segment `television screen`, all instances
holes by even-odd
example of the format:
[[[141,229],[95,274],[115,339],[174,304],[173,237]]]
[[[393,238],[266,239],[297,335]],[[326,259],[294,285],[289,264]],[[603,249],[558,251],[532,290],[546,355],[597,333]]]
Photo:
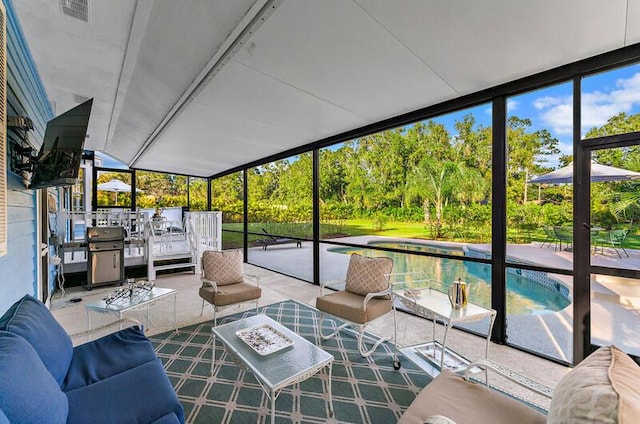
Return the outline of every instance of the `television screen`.
[[[56,186],[73,185],[78,177],[83,150],[93,99],[90,99],[53,119],[47,123],[43,142],[38,155],[33,161],[34,165],[33,173],[28,188],[35,189]]]

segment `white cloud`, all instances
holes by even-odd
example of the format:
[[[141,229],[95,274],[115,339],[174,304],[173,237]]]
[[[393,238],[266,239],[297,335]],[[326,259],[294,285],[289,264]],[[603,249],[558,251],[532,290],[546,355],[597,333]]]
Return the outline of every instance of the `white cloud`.
[[[636,73],[630,78],[617,80],[615,84],[616,88],[609,92],[594,91],[582,94],[582,115],[581,130],[583,134],[592,128],[604,125],[608,119],[621,112],[629,113],[634,107],[640,105],[640,73]],[[551,96],[544,96],[534,100],[533,105],[535,109],[540,111],[539,117],[545,125],[551,129],[552,133],[560,135],[572,133],[572,96],[555,97]]]
[[[517,110],[520,103],[519,101],[512,99],[508,99],[507,102],[507,107],[508,115],[516,110]]]
[[[552,97],[549,96],[534,100],[534,107],[541,111],[539,116],[545,126],[551,129],[552,134],[563,135],[572,134],[573,122],[573,109],[571,96],[559,97]]]
[[[535,99],[533,103],[535,109],[540,110],[555,106],[562,103],[562,99],[557,97],[547,96],[546,96]]]

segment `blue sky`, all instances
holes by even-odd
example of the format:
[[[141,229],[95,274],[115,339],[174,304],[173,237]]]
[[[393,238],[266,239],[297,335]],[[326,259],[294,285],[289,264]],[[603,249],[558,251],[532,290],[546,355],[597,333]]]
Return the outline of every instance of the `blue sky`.
[[[611,117],[621,112],[632,114],[640,113],[640,64],[589,76],[582,81],[582,126],[581,131],[583,135],[591,128],[601,126]],[[508,114],[531,119],[533,131],[546,128],[560,143],[559,148],[563,154],[572,154],[572,84],[569,82],[516,96],[509,99],[507,105]],[[454,123],[468,113],[472,113],[478,124],[491,127],[491,104],[485,104],[434,119],[434,121],[444,124],[451,133],[455,134]]]

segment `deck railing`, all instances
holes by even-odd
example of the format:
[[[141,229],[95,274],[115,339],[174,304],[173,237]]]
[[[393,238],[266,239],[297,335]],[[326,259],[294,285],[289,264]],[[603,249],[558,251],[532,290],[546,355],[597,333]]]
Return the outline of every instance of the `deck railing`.
[[[200,259],[204,250],[222,250],[222,212],[218,211],[200,211],[198,212],[187,212],[185,215],[185,225],[187,232],[188,243],[192,246],[196,261],[198,265],[196,268],[196,273],[200,273]]]

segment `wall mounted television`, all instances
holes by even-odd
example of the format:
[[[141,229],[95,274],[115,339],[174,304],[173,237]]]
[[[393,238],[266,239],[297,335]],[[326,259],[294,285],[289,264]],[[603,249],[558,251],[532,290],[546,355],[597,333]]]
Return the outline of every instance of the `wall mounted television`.
[[[37,157],[32,159],[33,171],[28,187],[32,189],[36,189],[57,186],[73,185],[77,181],[93,99],[91,99],[50,120],[47,124],[42,145]]]

